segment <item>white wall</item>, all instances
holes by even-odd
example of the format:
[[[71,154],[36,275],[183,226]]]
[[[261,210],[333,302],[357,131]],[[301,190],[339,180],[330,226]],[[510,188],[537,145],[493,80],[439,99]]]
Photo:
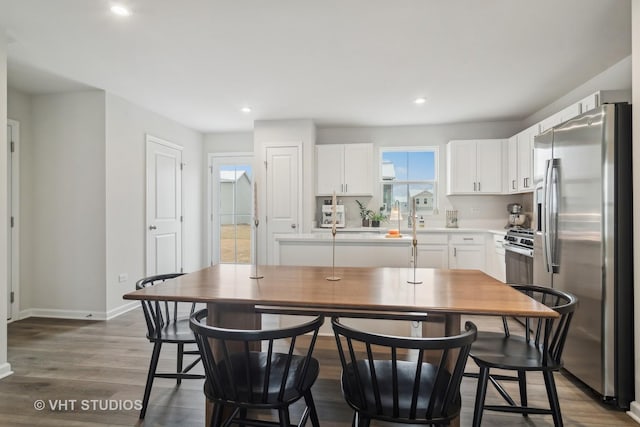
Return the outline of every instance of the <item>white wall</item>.
[[[103,312],[105,304],[105,170],[104,157],[105,113],[104,104],[106,95],[101,90],[60,94],[32,96],[32,126],[33,160],[32,169],[23,171],[33,176],[32,224],[23,223],[23,229],[30,228],[33,241],[32,250],[22,261],[33,270],[33,277],[31,301],[34,314],[67,316],[74,312],[80,316]]]
[[[521,129],[521,122],[517,121],[470,123],[435,125],[384,127],[345,127],[329,128],[318,127],[316,144],[345,143],[374,143],[374,158],[379,159],[381,147],[422,146],[437,146],[439,150],[438,175],[439,184],[438,191],[438,214],[425,219],[426,226],[441,227],[445,226],[445,210],[450,209],[458,209],[460,227],[502,228],[506,223],[507,216],[506,205],[510,203],[523,203],[523,195],[497,196],[446,196],[445,182],[446,178],[446,144],[451,139],[479,139],[508,138]],[[380,204],[380,170],[376,167],[373,172],[374,197],[370,198],[363,197],[343,198],[347,215],[348,225],[356,226],[359,222],[358,210],[354,199],[369,202],[369,208],[376,209]]]
[[[583,83],[570,92],[526,118],[523,124],[523,129],[535,124],[574,103],[599,90],[630,90],[632,85],[632,55],[615,64],[606,70]]]
[[[224,153],[253,152],[254,136],[252,132],[232,132],[228,133],[210,133],[204,135],[203,150],[204,156],[203,156],[205,166],[208,157],[207,154],[212,153]]]
[[[8,239],[6,227],[0,227],[0,277],[3,278],[0,282],[0,378],[12,374],[10,365],[7,361],[7,324],[6,320],[7,316],[7,249]],[[3,29],[0,26],[0,127],[5,130],[7,126],[6,118],[7,116],[7,83],[6,48],[7,44]],[[0,224],[7,224],[8,209],[7,202],[7,175],[4,173],[0,173]],[[7,133],[3,130],[0,134],[0,171],[7,171]]]
[[[145,275],[145,204],[146,156],[145,133],[174,143],[183,147],[183,161],[186,165],[183,172],[183,266],[186,273],[206,266],[205,255],[206,241],[203,237],[205,207],[203,202],[206,174],[204,174],[202,155],[203,135],[178,123],[139,107],[115,95],[106,94],[106,210],[107,214],[106,233],[106,270],[107,312],[112,314],[125,304],[122,295],[134,289],[135,281]],[[120,273],[128,273],[129,280],[122,283],[117,282]]]
[[[29,95],[8,87],[8,118],[18,121],[20,126],[19,154],[20,170],[19,182],[21,191],[19,200],[20,212],[19,224],[20,228],[19,254],[20,264],[20,284],[18,302],[18,310],[22,311],[32,306],[31,297],[31,283],[33,283],[33,270],[26,261],[33,251],[33,244],[34,240],[31,227],[22,224],[28,225],[33,223],[33,183],[31,171],[33,170],[33,160],[31,136],[31,101]]]
[[[632,0],[632,52],[633,64],[632,85],[633,89],[632,100],[634,107],[632,114],[632,124],[633,142],[632,146],[633,166],[633,196],[635,200],[633,211],[634,230],[633,231],[634,253],[634,315],[635,371],[635,401],[631,403],[629,415],[640,424],[640,202],[640,157],[640,107],[640,62],[640,0]]]

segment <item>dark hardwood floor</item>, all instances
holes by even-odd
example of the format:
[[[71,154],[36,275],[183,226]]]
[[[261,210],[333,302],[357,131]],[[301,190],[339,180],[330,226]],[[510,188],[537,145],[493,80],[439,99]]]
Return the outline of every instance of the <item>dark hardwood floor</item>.
[[[139,308],[110,321],[78,321],[31,318],[11,323],[8,328],[9,359],[15,374],[0,380],[0,426],[130,426],[138,424],[138,410],[127,407],[142,397],[152,345],[145,338],[144,320]],[[177,388],[173,380],[156,379],[144,426],[204,426],[204,398],[201,391],[202,380],[186,380]],[[321,362],[321,375],[313,390],[322,426],[350,426],[352,413],[342,398],[338,381],[340,370],[333,337],[321,337],[314,354]],[[561,375],[556,376],[565,426],[637,426],[624,412],[608,409]],[[483,426],[553,426],[551,416],[523,416],[485,412]],[[476,383],[473,378],[465,378],[462,385],[463,405],[461,426],[470,426],[472,417]],[[547,405],[542,377],[530,375],[529,399],[531,404]],[[160,367],[173,368],[175,355],[171,346],[163,352]],[[492,318],[473,317],[480,328],[490,329],[500,326]],[[490,388],[487,401],[499,402],[497,393]],[[40,399],[46,408],[40,411],[34,407]],[[476,368],[470,360],[467,370],[471,371]],[[66,403],[66,407],[51,407]]]

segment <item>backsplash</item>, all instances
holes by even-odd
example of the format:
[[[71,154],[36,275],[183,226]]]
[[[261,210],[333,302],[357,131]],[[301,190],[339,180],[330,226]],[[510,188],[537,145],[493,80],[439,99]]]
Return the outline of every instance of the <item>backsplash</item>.
[[[523,194],[506,195],[460,196],[452,196],[444,197],[436,214],[425,217],[425,228],[441,228],[446,226],[446,210],[458,210],[458,227],[463,228],[473,228],[502,229],[507,225],[508,217],[507,205],[511,203],[521,203],[525,214],[532,218],[533,196],[531,192]],[[338,202],[345,206],[347,227],[361,227],[360,213],[356,200],[366,204],[369,209],[377,211],[379,207],[373,197],[367,196],[359,197],[337,197]],[[325,200],[331,200],[331,197],[316,197],[316,206],[314,221],[319,222],[321,207]],[[403,227],[408,227],[407,219],[403,219],[402,223]],[[381,227],[390,227],[389,222],[381,223]]]

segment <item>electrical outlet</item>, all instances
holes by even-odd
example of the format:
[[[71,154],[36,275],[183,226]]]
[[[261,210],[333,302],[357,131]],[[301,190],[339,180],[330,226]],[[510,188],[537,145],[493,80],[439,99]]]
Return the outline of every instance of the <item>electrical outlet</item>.
[[[122,273],[118,275],[118,280],[120,283],[125,282],[128,280],[128,274],[126,273]]]
[[[476,214],[480,213],[480,208],[476,207],[472,207],[470,210],[471,215],[472,214]]]

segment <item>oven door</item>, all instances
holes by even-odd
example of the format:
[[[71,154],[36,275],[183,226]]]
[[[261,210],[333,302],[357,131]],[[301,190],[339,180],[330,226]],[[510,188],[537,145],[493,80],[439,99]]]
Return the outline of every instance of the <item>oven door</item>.
[[[529,255],[526,249],[523,249],[505,244],[505,256],[506,278],[506,284],[533,284],[533,257]]]

